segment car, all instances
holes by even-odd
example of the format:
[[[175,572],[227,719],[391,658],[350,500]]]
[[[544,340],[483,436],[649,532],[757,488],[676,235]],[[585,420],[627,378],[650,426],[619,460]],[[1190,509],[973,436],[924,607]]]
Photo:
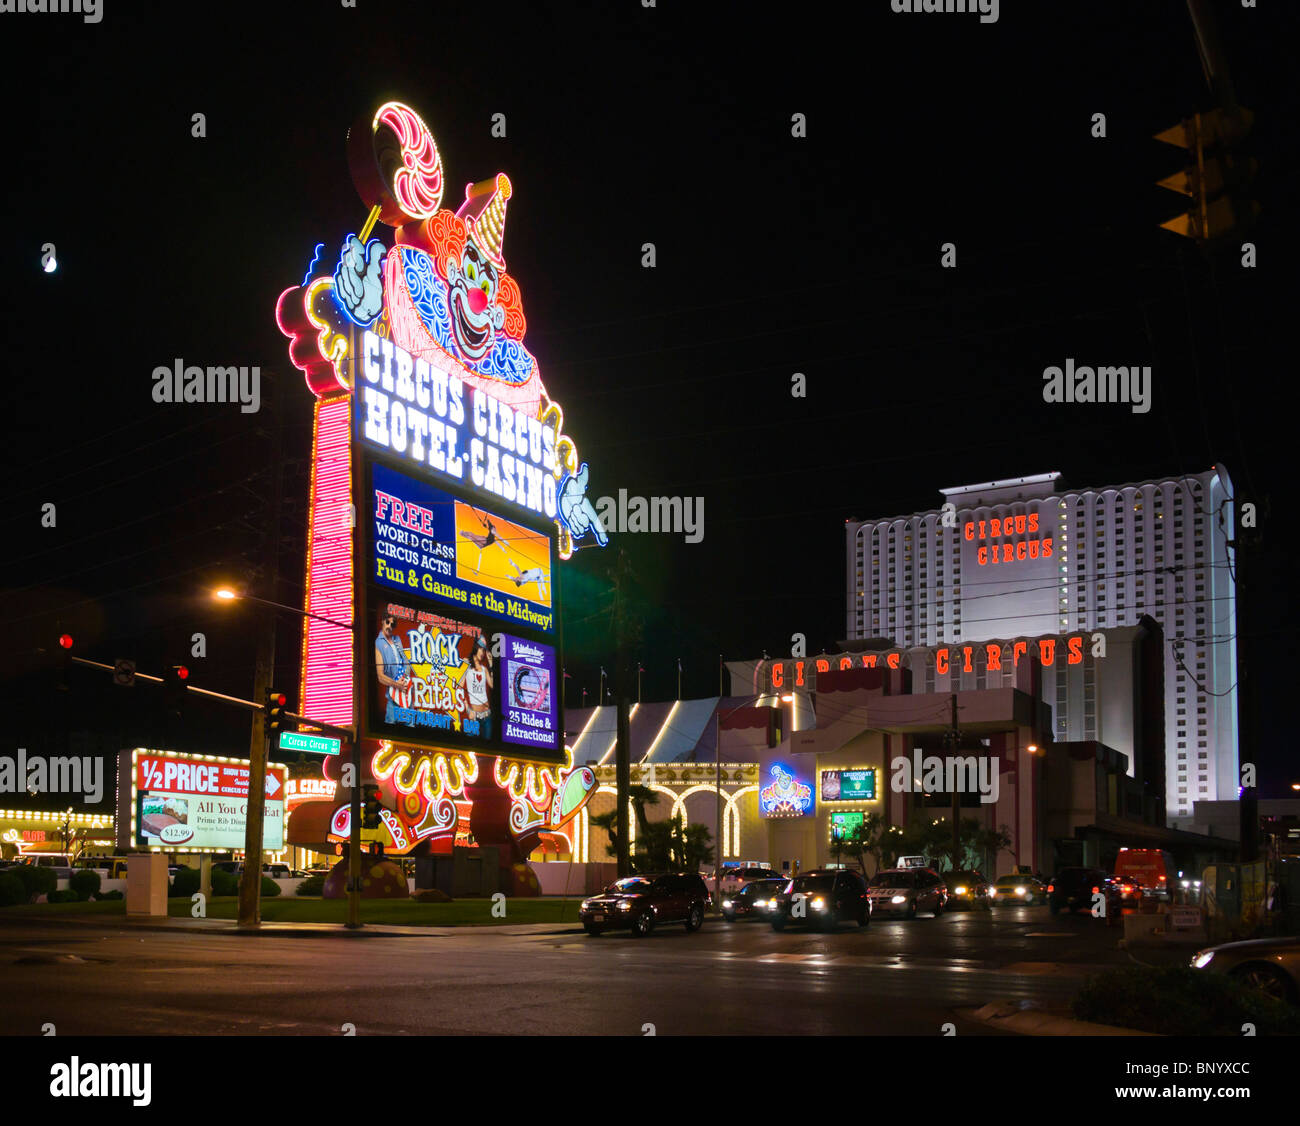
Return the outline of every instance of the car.
[[[969,908],[990,909],[992,900],[992,887],[980,872],[973,870],[957,870],[944,873],[943,878],[948,891],[948,897],[945,908],[950,910],[958,907]]]
[[[27,862],[37,867],[50,868],[54,870],[58,880],[70,880],[73,870],[73,866],[70,856],[58,854],[35,854],[28,857]]]
[[[588,935],[595,936],[611,929],[630,928],[637,937],[646,937],[659,925],[667,923],[683,923],[688,933],[699,930],[710,902],[709,893],[698,873],[680,874],[637,875],[615,881],[600,894],[582,901],[579,917]]]
[[[813,869],[792,878],[781,892],[768,901],[767,911],[773,930],[780,932],[789,924],[806,923],[825,930],[833,930],[842,922],[855,921],[861,928],[870,924],[872,907],[865,881],[861,875],[849,869]]]
[[[750,880],[735,893],[729,896],[724,896],[721,905],[722,914],[728,922],[734,922],[738,919],[766,918],[770,903],[788,884],[789,880],[773,879]]]
[[[896,868],[879,871],[870,879],[869,892],[874,913],[900,914],[913,919],[921,912],[930,912],[937,918],[947,906],[948,890],[942,877],[931,868]]]
[[[126,857],[89,856],[79,858],[76,864],[77,869],[86,869],[99,871],[103,879],[126,879],[128,863]]]
[[[286,879],[293,878],[293,874],[288,865],[281,863],[268,863],[263,865],[263,874],[276,879]]]
[[[768,867],[735,867],[723,869],[721,876],[721,887],[724,895],[732,894],[738,891],[749,882],[756,880],[779,879],[779,874]]]
[[[1262,993],[1294,1005],[1300,1005],[1300,936],[1237,941],[1206,948],[1196,952],[1190,963],[1193,969],[1224,973],[1243,982]]]
[[[1030,905],[1043,902],[1047,896],[1047,889],[1045,884],[1033,877],[1022,874],[1009,874],[998,878],[993,889],[992,902],[1001,905]]]
[[[218,870],[237,875],[242,873],[243,865],[242,861],[235,861],[225,861],[213,862],[212,867],[213,871]]]
[[[1113,895],[1118,898],[1121,907],[1139,908],[1147,891],[1140,882],[1133,878],[1114,875],[1108,879]]]
[[[1114,867],[1115,875],[1132,879],[1141,885],[1144,897],[1169,901],[1178,878],[1178,873],[1170,853],[1165,850],[1121,847],[1118,852]]]
[[[1062,868],[1049,882],[1047,892],[1049,909],[1054,916],[1064,909],[1071,913],[1081,910],[1092,912],[1096,895],[1103,894],[1107,897],[1108,910],[1116,910],[1120,905],[1120,889],[1103,869],[1092,867],[1070,866]]]

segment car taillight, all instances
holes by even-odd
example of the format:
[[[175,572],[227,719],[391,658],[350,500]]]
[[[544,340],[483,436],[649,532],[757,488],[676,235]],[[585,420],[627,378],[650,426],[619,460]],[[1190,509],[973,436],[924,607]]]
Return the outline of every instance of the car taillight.
[[[1046,890],[1050,893],[1054,892],[1054,886],[1053,884],[1049,884]]]
[[[1096,895],[1097,894],[1099,893],[1099,888],[1095,886],[1092,889],[1092,894]]]

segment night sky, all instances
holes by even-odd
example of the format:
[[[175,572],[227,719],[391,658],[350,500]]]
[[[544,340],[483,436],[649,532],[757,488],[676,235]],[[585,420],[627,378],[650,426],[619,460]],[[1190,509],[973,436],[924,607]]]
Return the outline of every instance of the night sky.
[[[53,640],[65,629],[90,659],[134,658],[149,673],[183,660],[199,686],[249,697],[258,608],[217,606],[203,592],[226,580],[290,605],[301,601],[312,400],[273,318],[277,295],[302,280],[318,242],[330,256],[367,215],[349,177],[344,146],[349,124],[391,97],[416,107],[438,140],[453,210],[465,184],[505,171],[513,182],[503,254],[522,291],[530,348],[592,475],[589,494],[703,497],[704,539],[625,534],[604,551],[580,550],[563,571],[570,706],[613,664],[609,613],[616,545],[626,553],[647,699],[672,697],[681,657],[687,696],[717,693],[717,661],[788,653],[794,632],[816,653],[844,636],[844,521],[936,508],[939,488],[1060,469],[1070,486],[1107,485],[1226,464],[1242,500],[1272,501],[1254,574],[1258,612],[1240,646],[1258,672],[1265,797],[1300,776],[1279,715],[1293,678],[1294,605],[1288,563],[1297,179],[1296,5],[1218,6],[1236,96],[1255,113],[1258,270],[1157,228],[1181,200],[1154,185],[1182,160],[1150,135],[1211,104],[1183,0],[1073,4],[1005,0],[994,25],[967,14],[893,14],[887,0],[817,7],[633,1],[475,5],[326,0],[193,6],[105,0],[100,24],[72,15],[0,14],[0,86],[7,119],[0,280],[6,301],[4,550],[0,586],[6,750],[44,745],[53,729],[96,731],[106,748],[163,739],[152,689],[113,689],[105,675],[74,669],[69,693],[53,690]],[[1153,409],[1043,403],[1042,370],[1069,357],[1081,363],[1153,365]],[[152,369],[180,357],[188,364],[261,366],[263,409],[153,402]],[[180,747],[244,754],[248,717],[191,701]],[[284,452],[278,583],[269,569],[273,450]],[[297,693],[298,624],[282,615],[276,678]],[[59,270],[41,272],[44,243],[55,243]],[[940,268],[942,243],[956,244],[957,269]],[[191,137],[192,114],[206,114],[206,138]],[[1092,114],[1105,113],[1107,137],[1091,137]],[[791,397],[792,374],[806,375],[807,397]],[[41,527],[43,504],[56,504],[56,527]],[[494,113],[506,115],[506,138],[490,135]],[[794,113],[806,114],[806,138],[791,136]],[[190,656],[199,631],[208,655]]]

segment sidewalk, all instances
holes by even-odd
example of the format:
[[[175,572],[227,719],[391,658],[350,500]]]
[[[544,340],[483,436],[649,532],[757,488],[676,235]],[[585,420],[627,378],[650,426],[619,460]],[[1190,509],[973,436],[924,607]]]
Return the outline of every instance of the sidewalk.
[[[254,927],[240,927],[235,920],[137,916],[58,915],[39,919],[40,925],[92,926],[163,932],[199,932],[209,934],[282,937],[321,937],[335,936],[348,938],[385,937],[393,938],[446,937],[468,932],[497,934],[509,936],[580,935],[584,933],[580,925],[559,923],[462,925],[456,926],[408,926],[384,924],[366,924],[355,930],[338,923],[296,922],[266,922]]]
[[[1148,1037],[1156,1034],[1118,1027],[1080,1021],[1022,1002],[989,1003],[978,1009],[958,1009],[958,1014],[968,1020],[1026,1035],[1041,1036],[1089,1036]]]

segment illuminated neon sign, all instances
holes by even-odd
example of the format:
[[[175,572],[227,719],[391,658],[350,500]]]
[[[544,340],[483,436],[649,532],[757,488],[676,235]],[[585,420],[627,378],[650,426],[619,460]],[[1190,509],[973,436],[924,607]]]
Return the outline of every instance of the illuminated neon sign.
[[[821,783],[820,790],[821,800],[830,802],[849,801],[867,801],[876,799],[876,772],[874,768],[846,770],[822,770],[821,775]]]
[[[516,189],[504,173],[469,185],[456,211],[441,208],[446,177],[437,144],[424,121],[408,106],[390,101],[348,133],[348,160],[355,186],[372,213],[360,231],[346,236],[333,263],[315,254],[303,284],[284,291],[277,305],[277,322],[290,341],[290,357],[319,399],[352,395],[357,440],[371,448],[556,522],[560,559],[570,558],[574,542],[588,535],[602,546],[607,536],[582,503],[586,481],[573,440],[563,433],[563,412],[546,391],[536,359],[523,343],[527,326],[519,284],[507,270],[504,245],[509,204]],[[394,228],[391,247],[370,236],[376,221]]]
[[[804,816],[810,813],[813,802],[813,791],[810,785],[796,777],[795,771],[782,763],[773,763],[768,772],[773,781],[759,790],[759,810],[762,817],[774,817]]]
[[[978,564],[982,566],[1050,558],[1053,553],[1053,538],[1048,536],[1009,542],[983,543],[978,547],[976,555]],[[1035,536],[1039,529],[1038,513],[965,522],[964,536],[967,541],[984,540],[1008,540],[1012,537]]]

